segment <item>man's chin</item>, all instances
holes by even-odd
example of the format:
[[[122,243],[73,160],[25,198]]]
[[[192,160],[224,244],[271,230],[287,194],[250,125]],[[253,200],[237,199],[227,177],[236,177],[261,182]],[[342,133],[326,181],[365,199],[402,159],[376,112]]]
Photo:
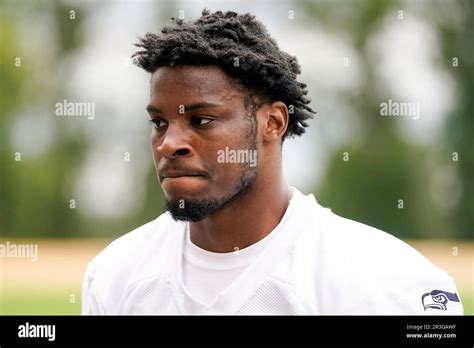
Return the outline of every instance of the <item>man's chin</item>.
[[[186,215],[178,214],[170,212],[171,216],[172,216],[173,220],[177,221],[192,222],[197,222],[201,221],[206,217],[204,216]]]
[[[165,210],[169,212],[174,220],[179,221],[184,221],[197,222],[203,220],[207,216],[215,212],[221,208],[220,202],[216,200],[212,201],[196,200],[189,200],[181,199],[177,201],[166,201]]]

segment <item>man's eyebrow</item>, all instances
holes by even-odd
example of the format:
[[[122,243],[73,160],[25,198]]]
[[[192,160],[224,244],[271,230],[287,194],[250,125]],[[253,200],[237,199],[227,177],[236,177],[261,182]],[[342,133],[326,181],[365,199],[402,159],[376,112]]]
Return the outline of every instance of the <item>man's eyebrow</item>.
[[[157,113],[161,114],[162,112],[161,110],[151,105],[149,105],[146,107],[146,111],[150,113]]]
[[[188,105],[182,105],[184,106],[184,110],[185,112],[206,108],[212,108],[219,107],[222,105],[206,102],[201,102],[197,103]],[[146,106],[146,111],[150,113],[154,113],[163,114],[162,110],[158,108],[151,105]]]
[[[190,105],[184,106],[185,112],[191,111],[204,108],[211,108],[218,107],[221,105],[212,103],[205,102],[201,102],[199,103],[192,104]]]

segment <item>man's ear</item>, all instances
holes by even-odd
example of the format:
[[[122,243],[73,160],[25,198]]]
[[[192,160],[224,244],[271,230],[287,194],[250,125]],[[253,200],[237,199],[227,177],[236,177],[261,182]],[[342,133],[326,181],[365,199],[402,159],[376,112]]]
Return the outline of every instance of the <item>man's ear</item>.
[[[281,142],[281,139],[287,130],[289,118],[289,113],[287,108],[285,104],[280,101],[276,101],[271,104],[267,104],[260,109],[261,115],[260,119],[262,122],[262,137],[264,142],[270,142],[277,141]]]

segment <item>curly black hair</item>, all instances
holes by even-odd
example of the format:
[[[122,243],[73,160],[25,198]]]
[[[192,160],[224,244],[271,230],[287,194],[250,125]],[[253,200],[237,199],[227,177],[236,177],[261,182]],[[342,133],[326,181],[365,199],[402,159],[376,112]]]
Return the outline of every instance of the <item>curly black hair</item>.
[[[304,133],[307,126],[307,120],[313,117],[314,111],[307,105],[311,102],[307,96],[307,85],[296,80],[297,75],[302,72],[296,58],[280,50],[275,40],[271,37],[263,24],[250,14],[240,14],[230,11],[224,13],[220,11],[212,13],[208,10],[204,9],[201,17],[193,21],[174,20],[173,25],[164,26],[160,34],[147,33],[135,46],[143,48],[132,56],[136,65],[151,73],[155,72],[159,67],[166,66],[186,65],[195,66],[217,66],[224,70],[231,79],[240,83],[240,87],[247,91],[254,106],[257,101],[261,104],[274,101],[282,101],[289,109],[289,124],[283,139]]]

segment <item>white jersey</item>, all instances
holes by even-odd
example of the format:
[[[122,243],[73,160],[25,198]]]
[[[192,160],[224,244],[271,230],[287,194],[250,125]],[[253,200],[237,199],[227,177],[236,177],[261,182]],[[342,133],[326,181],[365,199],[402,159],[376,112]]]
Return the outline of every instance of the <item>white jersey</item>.
[[[265,315],[280,314],[361,315],[385,315],[462,314],[463,310],[454,282],[448,274],[434,265],[409,245],[386,233],[363,224],[340,217],[318,204],[313,195],[303,195],[296,188],[283,218],[274,230],[270,241],[255,259],[210,300],[204,303],[192,296],[183,281],[183,256],[185,247],[187,223],[174,221],[168,213],[117,239],[91,261],[87,268],[83,287],[82,314],[211,314]]]

